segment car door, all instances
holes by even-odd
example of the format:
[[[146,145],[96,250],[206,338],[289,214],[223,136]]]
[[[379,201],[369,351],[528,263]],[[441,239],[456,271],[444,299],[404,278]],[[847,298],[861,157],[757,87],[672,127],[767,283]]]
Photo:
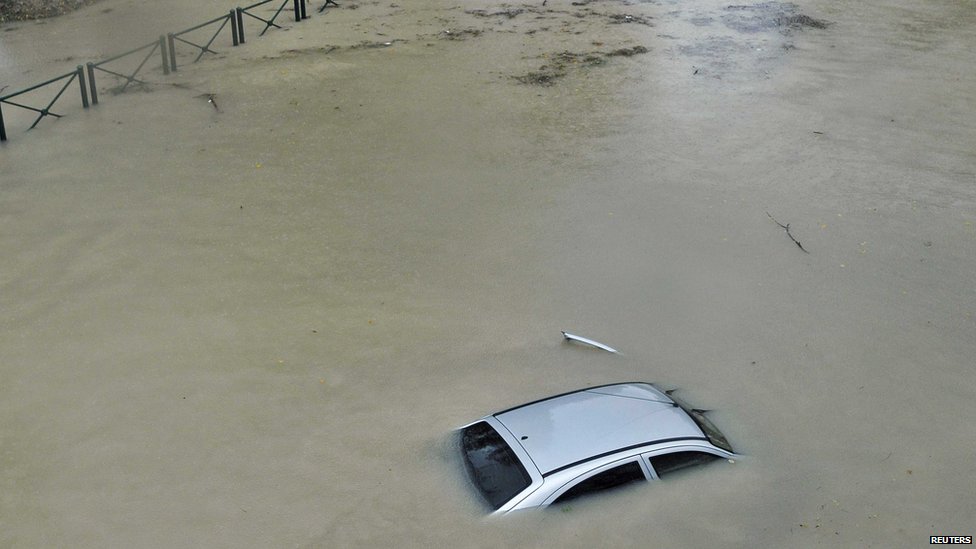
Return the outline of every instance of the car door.
[[[639,456],[635,456],[608,464],[588,472],[575,478],[553,493],[543,505],[561,504],[582,497],[603,493],[634,484],[649,481],[651,477],[646,465]]]

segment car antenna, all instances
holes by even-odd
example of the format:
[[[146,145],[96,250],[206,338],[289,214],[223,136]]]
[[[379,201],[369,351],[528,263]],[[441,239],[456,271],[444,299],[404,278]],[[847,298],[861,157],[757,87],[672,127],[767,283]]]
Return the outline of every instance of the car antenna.
[[[617,350],[607,345],[593,340],[569,333],[565,331],[560,331],[566,340],[575,341],[589,345],[615,354],[620,354]]]

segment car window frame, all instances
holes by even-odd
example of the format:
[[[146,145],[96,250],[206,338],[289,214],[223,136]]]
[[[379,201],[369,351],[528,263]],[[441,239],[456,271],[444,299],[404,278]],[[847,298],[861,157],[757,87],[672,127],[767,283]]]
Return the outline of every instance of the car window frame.
[[[667,454],[686,452],[698,452],[714,456],[719,459],[729,459],[727,455],[714,450],[708,446],[690,445],[684,445],[658,449],[648,452],[641,453],[641,461],[646,469],[651,475],[653,480],[662,480],[651,462],[651,458]]]
[[[632,462],[636,462],[644,475],[645,483],[653,480],[648,464],[638,455],[628,455],[602,465],[596,468],[582,472],[578,475],[567,481],[561,486],[550,494],[543,502],[542,507],[547,507],[551,505],[565,493],[574,488],[579,484],[595,476],[614,468],[622,466]]]

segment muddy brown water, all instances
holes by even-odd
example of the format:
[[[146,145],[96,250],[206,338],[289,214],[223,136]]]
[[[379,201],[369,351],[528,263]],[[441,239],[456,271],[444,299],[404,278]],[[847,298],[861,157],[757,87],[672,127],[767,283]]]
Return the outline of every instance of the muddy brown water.
[[[529,5],[365,2],[335,10],[206,59],[127,94],[103,93],[102,105],[23,132],[24,117],[4,105],[10,137],[0,156],[0,546],[29,547],[705,546],[916,547],[935,534],[972,534],[976,524],[976,393],[972,357],[976,355],[976,80],[972,55],[976,17],[968,2],[767,2],[745,11],[714,1]],[[490,411],[581,386],[627,380],[659,381],[710,412],[744,457],[669,482],[553,512],[486,522],[454,463],[445,433]],[[0,83],[19,87],[227,10],[180,0],[161,13],[153,4],[107,0],[63,18],[0,28]],[[560,51],[596,55],[637,45],[650,51],[597,64],[565,62],[551,86],[524,85],[515,78],[558,62]],[[559,330],[575,331],[621,349],[621,357],[561,343]],[[831,23],[826,29],[768,24],[802,15]],[[106,50],[104,28],[122,24],[125,45]],[[789,228],[810,254],[801,252],[767,212]]]

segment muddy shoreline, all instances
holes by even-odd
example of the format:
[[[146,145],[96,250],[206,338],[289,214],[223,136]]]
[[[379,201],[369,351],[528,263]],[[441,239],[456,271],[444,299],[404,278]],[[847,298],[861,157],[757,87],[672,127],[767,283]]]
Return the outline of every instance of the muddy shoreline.
[[[98,2],[98,0],[0,0],[0,23],[11,21],[18,21],[40,19],[55,17]]]

